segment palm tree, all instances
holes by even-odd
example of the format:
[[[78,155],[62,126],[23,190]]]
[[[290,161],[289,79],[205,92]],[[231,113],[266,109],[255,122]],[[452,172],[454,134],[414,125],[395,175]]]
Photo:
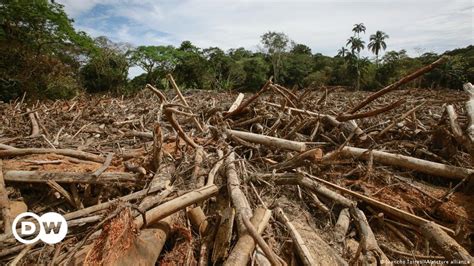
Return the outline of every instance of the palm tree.
[[[360,84],[360,76],[359,63],[358,63],[360,59],[360,52],[365,46],[365,42],[358,37],[352,36],[347,41],[346,46],[350,46],[352,53],[358,52],[357,53],[357,61],[356,65],[357,71],[357,82],[356,89],[359,90]],[[362,26],[364,25],[361,22]],[[364,29],[365,31],[365,26]]]
[[[387,46],[385,42],[385,39],[388,39],[389,37],[387,34],[382,31],[376,31],[376,33],[371,35],[370,37],[370,41],[368,45],[368,49],[372,51],[376,56],[376,63],[378,66],[378,57],[379,53],[381,50],[385,50]]]
[[[358,38],[360,36],[358,35],[362,32],[366,33],[365,32],[366,28],[364,24],[362,23],[358,23],[360,24],[354,24],[354,26],[352,30],[356,36],[356,33]]]
[[[348,52],[348,51],[345,47],[341,47],[338,51],[337,57],[338,56],[339,56],[343,58],[345,57]]]

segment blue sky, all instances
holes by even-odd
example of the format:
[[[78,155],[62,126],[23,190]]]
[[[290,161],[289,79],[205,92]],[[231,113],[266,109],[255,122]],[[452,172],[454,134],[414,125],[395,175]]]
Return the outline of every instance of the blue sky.
[[[313,51],[328,55],[335,55],[340,47],[344,45],[351,32],[353,24],[363,22],[367,28],[366,34],[361,36],[367,44],[370,35],[379,29],[385,32],[391,37],[387,40],[388,50],[406,49],[410,55],[416,55],[426,52],[442,52],[474,43],[473,24],[473,2],[469,0],[400,0],[392,1],[386,0],[344,1],[340,0],[292,1],[246,0],[238,1],[216,0],[184,0],[180,1],[154,0],[59,0],[65,7],[66,12],[75,20],[75,26],[95,37],[103,35],[116,42],[125,42],[135,45],[178,45],[185,40],[189,40],[199,47],[217,46],[225,50],[230,48],[241,47],[254,50],[259,49],[260,36],[269,30],[285,32],[294,42],[307,44]],[[372,56],[369,52],[365,51],[363,55]]]

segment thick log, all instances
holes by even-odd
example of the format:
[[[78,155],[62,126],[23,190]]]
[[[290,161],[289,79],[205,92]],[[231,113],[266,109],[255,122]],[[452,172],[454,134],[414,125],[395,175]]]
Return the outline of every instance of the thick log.
[[[472,143],[474,143],[474,86],[470,83],[466,83],[463,87],[466,92],[468,92],[469,96],[469,100],[466,102],[465,106],[466,110],[466,114],[468,118],[468,125],[466,131]]]
[[[235,215],[235,210],[231,206],[227,206],[222,212],[213,245],[213,251],[211,259],[214,265],[220,262],[227,257],[230,246],[230,242],[231,242],[234,225]]]
[[[462,130],[457,121],[457,115],[453,105],[447,105],[446,107],[446,111],[448,115],[450,126],[455,139],[458,143],[466,149],[469,153],[474,159],[474,142],[473,142],[468,138],[470,137],[465,136]]]
[[[223,156],[223,151],[219,149],[217,151],[218,156],[218,160],[209,172],[207,181],[206,185],[209,185],[214,184],[215,177],[222,165],[224,161]]]
[[[351,207],[350,211],[354,219],[357,223],[357,227],[360,233],[361,240],[359,244],[362,246],[358,249],[363,251],[363,265],[391,265],[390,261],[381,249],[378,244],[374,234],[368,223],[367,219],[365,215],[361,210],[356,207]]]
[[[145,215],[147,223],[152,223],[156,221],[160,220],[170,215],[191,205],[209,198],[210,197],[217,193],[218,189],[216,185],[211,185],[187,193],[179,197],[162,204],[154,208],[147,211]],[[135,219],[135,223],[139,229],[144,225],[143,216],[139,216]]]
[[[375,150],[371,150],[374,161],[380,163],[409,169],[427,174],[453,179],[463,179],[474,175],[474,170],[466,168],[452,166],[407,156],[379,151]],[[345,157],[355,157],[359,159],[368,160],[369,158],[369,150],[367,149],[346,146],[341,151],[341,155]]]
[[[231,113],[236,110],[239,105],[240,107],[240,105],[242,102],[244,98],[244,94],[243,93],[239,93],[236,99],[231,106],[227,112],[227,113]]]
[[[245,225],[243,224],[242,217],[252,217],[252,211],[249,203],[245,195],[240,188],[240,180],[237,174],[235,163],[235,153],[232,151],[226,159],[225,162],[226,167],[227,183],[227,189],[231,199],[232,203],[236,210],[237,216],[237,224],[238,230],[240,237],[245,231]]]
[[[4,234],[8,234],[11,233],[11,227],[12,219],[10,209],[10,202],[8,198],[8,193],[6,189],[4,180],[3,171],[3,163],[1,159],[0,160],[0,210],[2,217],[4,230]]]
[[[22,156],[34,154],[46,154],[50,153],[55,154],[72,157],[84,160],[92,161],[101,163],[105,162],[105,158],[97,155],[81,151],[68,149],[58,149],[36,148],[32,148],[22,149],[18,148],[16,149],[4,150],[0,150],[0,158],[5,158],[17,156]]]
[[[196,231],[199,232],[199,236],[204,236],[207,231],[208,227],[208,223],[207,218],[203,211],[200,207],[196,207],[187,211],[187,213],[188,217]]]
[[[342,209],[338,217],[338,219],[335,226],[334,227],[334,232],[333,230],[335,240],[338,242],[344,242],[346,234],[348,230],[350,222],[350,216],[349,209],[347,208],[343,208],[345,209]]]
[[[408,75],[380,90],[374,93],[369,96],[356,106],[349,111],[348,114],[353,114],[364,107],[368,104],[380,97],[398,88],[402,85],[407,83],[428,72],[447,61],[448,57],[444,56],[429,65],[423,67]]]
[[[302,142],[293,141],[274,137],[263,135],[253,133],[234,130],[227,129],[226,132],[230,135],[240,138],[247,141],[260,144],[271,147],[289,150],[301,152],[306,151],[306,144]]]
[[[39,126],[35,116],[35,112],[30,112],[32,111],[28,108],[27,107],[27,112],[29,112],[29,118],[31,122],[32,127],[30,137],[34,137],[39,136]]]
[[[117,183],[138,182],[142,182],[142,181],[139,175],[135,174],[119,172],[106,172],[101,175],[100,178],[95,177],[92,173],[64,172],[56,172],[34,171],[29,171],[11,170],[4,173],[4,177],[5,181],[14,182],[18,182],[45,183],[49,180],[53,180],[59,183],[75,183],[96,184]]]
[[[474,262],[474,258],[460,245],[437,225],[432,222],[428,222],[420,227],[423,236],[425,237],[439,249],[439,252],[447,258],[453,260],[459,260],[464,262],[463,264],[468,264]]]
[[[255,248],[256,244],[252,236],[247,233],[240,237],[232,250],[224,264],[225,266],[238,265],[247,265],[248,262]],[[271,211],[267,209],[262,208],[258,208],[254,211],[254,215],[250,220],[254,227],[255,227],[258,234],[262,234],[270,219],[271,215]]]

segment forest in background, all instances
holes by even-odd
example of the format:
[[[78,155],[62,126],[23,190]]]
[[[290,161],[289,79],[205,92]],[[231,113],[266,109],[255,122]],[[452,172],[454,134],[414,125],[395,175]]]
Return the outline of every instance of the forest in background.
[[[411,87],[461,89],[464,82],[474,81],[474,49],[473,45],[439,54],[428,52],[416,57],[410,57],[405,50],[396,51],[390,50],[389,35],[376,29],[366,29],[363,23],[353,25],[354,35],[340,42],[346,45],[338,49],[338,53],[335,57],[326,56],[311,50],[308,46],[294,42],[284,33],[269,31],[261,36],[261,49],[255,51],[239,48],[224,51],[218,47],[200,48],[185,40],[179,47],[167,46],[133,46],[126,43],[114,43],[106,37],[93,38],[73,27],[73,20],[69,18],[60,4],[46,0],[30,1],[19,1],[7,0],[0,4],[0,100],[8,101],[26,94],[31,98],[71,98],[82,92],[110,92],[120,94],[131,94],[143,88],[148,82],[160,89],[168,89],[165,74],[171,73],[182,88],[191,89],[256,91],[271,75],[276,83],[293,88],[316,88],[322,86],[345,86],[363,90],[375,90],[393,82],[416,69],[434,61],[443,55],[450,55],[449,62],[412,82]],[[145,72],[132,79],[128,78],[129,67],[139,66]],[[373,54],[373,58],[359,56],[363,49],[367,49]]]

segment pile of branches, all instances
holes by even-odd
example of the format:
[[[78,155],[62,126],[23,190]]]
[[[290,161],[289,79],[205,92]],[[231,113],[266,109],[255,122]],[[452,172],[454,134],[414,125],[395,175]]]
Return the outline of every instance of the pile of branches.
[[[434,68],[446,59],[441,59],[372,94],[329,89],[294,91],[269,81],[254,95],[198,92],[183,95],[170,74],[168,79],[174,90],[164,93],[151,86],[132,99],[99,98],[25,104],[23,99],[1,106],[0,157],[0,207],[1,211],[0,258],[2,263],[20,264],[195,265],[223,264],[228,265],[308,265],[389,264],[396,261],[435,261],[439,263],[472,263],[473,214],[472,193],[474,144],[474,88],[467,83],[464,92],[452,93],[413,89],[397,90],[402,86]],[[49,246],[40,241],[27,245],[19,243],[13,236],[12,220],[25,210],[40,214],[52,211],[62,214],[67,221],[69,230],[65,240]]]

